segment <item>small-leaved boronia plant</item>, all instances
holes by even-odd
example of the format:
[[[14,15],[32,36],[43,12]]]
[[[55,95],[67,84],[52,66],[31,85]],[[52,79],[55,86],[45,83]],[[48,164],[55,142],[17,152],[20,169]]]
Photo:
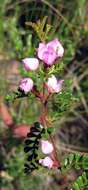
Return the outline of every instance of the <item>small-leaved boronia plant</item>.
[[[74,154],[68,155],[68,156],[61,164],[60,162],[57,155],[57,151],[55,145],[52,134],[54,126],[53,125],[53,120],[56,118],[50,117],[49,112],[49,102],[53,99],[54,101],[54,97],[61,101],[58,103],[63,103],[63,101],[65,101],[63,97],[64,91],[66,92],[65,83],[64,79],[60,77],[59,79],[58,76],[58,66],[57,68],[58,64],[60,68],[60,61],[64,54],[64,48],[61,42],[57,38],[50,40],[52,41],[47,41],[49,33],[51,26],[47,24],[46,23],[46,16],[42,21],[38,21],[35,25],[35,23],[25,23],[28,25],[33,27],[33,28],[36,32],[40,40],[38,46],[35,51],[34,57],[30,57],[30,55],[22,60],[22,63],[27,75],[19,82],[18,91],[14,93],[13,99],[25,97],[29,97],[29,99],[32,93],[34,97],[39,100],[42,106],[42,110],[39,117],[37,121],[33,123],[32,127],[30,129],[29,133],[27,133],[27,137],[25,138],[24,147],[24,151],[27,155],[26,159],[26,163],[24,165],[24,172],[28,174],[31,174],[34,170],[38,170],[42,167],[44,167],[49,170],[55,169],[59,169],[62,173],[66,170],[71,168],[74,167],[77,169],[82,169],[85,171],[84,172],[77,180],[73,185],[73,190],[81,190],[88,186],[88,182],[87,175],[86,171],[88,170],[88,159],[86,156],[78,154]],[[35,75],[39,77],[40,76],[41,81],[39,80],[34,80],[36,79]],[[71,100],[71,96],[67,96],[70,94],[66,94],[66,98],[70,97],[69,98],[69,102]],[[57,108],[58,108],[59,104],[55,103],[57,104],[56,106],[57,112],[59,112]],[[68,103],[65,103],[66,109],[68,109]],[[55,115],[57,120],[58,113]],[[9,96],[7,96],[7,99],[9,99]],[[60,108],[61,110],[61,105]]]
[[[36,50],[36,56],[32,58],[28,57],[22,60],[25,70],[31,72],[29,71],[34,71],[39,72],[39,68],[42,64],[42,69],[44,73],[44,77],[41,86],[42,84],[42,90],[40,91],[38,90],[36,85],[32,78],[27,77],[22,79],[20,82],[19,87],[19,91],[26,95],[31,92],[35,95],[35,97],[39,98],[43,108],[38,122],[34,123],[33,128],[32,126],[30,133],[26,136],[28,137],[26,141],[25,142],[25,146],[24,151],[29,154],[28,155],[28,161],[30,161],[30,166],[27,162],[25,165],[25,172],[28,173],[38,168],[38,165],[46,167],[49,169],[58,168],[60,168],[60,163],[57,157],[56,149],[50,133],[51,133],[52,130],[48,131],[48,129],[52,129],[50,119],[48,119],[48,107],[47,105],[49,101],[53,94],[57,94],[61,93],[64,81],[63,79],[59,79],[53,74],[52,73],[49,77],[49,73],[51,70],[53,65],[58,63],[57,62],[63,57],[64,51],[64,49],[60,41],[56,38],[48,42],[46,40],[46,35],[41,35],[39,44],[37,49]],[[39,145],[40,145],[41,151],[44,154],[40,157],[38,154]],[[45,134],[47,130],[48,135],[48,139],[44,138],[44,134]],[[43,31],[39,32],[41,33],[42,32],[43,34]]]

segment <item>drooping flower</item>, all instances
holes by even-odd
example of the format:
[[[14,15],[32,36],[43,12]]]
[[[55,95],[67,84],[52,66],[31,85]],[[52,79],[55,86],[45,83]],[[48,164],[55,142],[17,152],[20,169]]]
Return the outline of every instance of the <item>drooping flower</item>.
[[[38,58],[44,62],[47,66],[49,66],[53,65],[54,61],[59,58],[63,56],[64,50],[63,46],[61,44],[58,40],[59,39],[55,39],[50,42],[46,44],[44,43],[40,43],[38,49]]]
[[[36,58],[26,58],[22,60],[23,63],[26,70],[29,71],[29,70],[34,71],[37,69],[38,69],[39,65],[39,60]]]
[[[53,166],[53,160],[48,156],[43,159],[40,159],[39,162],[42,166],[48,167],[50,170]]]
[[[33,88],[33,80],[30,78],[25,78],[21,80],[19,85],[19,89],[23,91],[24,91],[25,95],[26,94],[32,90]]]
[[[49,93],[59,93],[61,91],[63,82],[65,81],[63,80],[57,80],[57,78],[53,75],[49,78],[48,79],[48,80],[46,84],[46,86],[48,90]]]
[[[44,154],[48,154],[52,153],[53,149],[53,145],[47,140],[41,140],[41,149]]]

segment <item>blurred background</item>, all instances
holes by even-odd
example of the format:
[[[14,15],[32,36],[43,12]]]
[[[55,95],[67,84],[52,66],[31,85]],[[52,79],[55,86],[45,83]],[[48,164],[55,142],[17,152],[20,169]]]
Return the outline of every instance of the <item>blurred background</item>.
[[[18,100],[13,103],[7,103],[5,99],[6,95],[13,91],[17,89],[18,84],[21,77],[22,71],[20,67],[20,63],[21,59],[29,55],[32,55],[34,51],[34,47],[36,47],[38,43],[38,40],[32,28],[28,28],[25,23],[28,21],[35,22],[39,19],[45,18],[43,17],[48,15],[47,22],[52,25],[52,31],[49,36],[48,41],[56,37],[61,41],[65,49],[65,54],[63,59],[64,67],[64,74],[63,72],[64,79],[72,79],[72,89],[74,90],[74,94],[78,97],[78,101],[71,105],[70,109],[67,109],[59,118],[55,124],[57,128],[55,136],[55,140],[57,145],[58,152],[58,156],[63,157],[69,153],[81,152],[88,153],[88,0],[76,0],[72,1],[60,0],[14,0],[0,0],[0,190],[26,190],[35,190],[54,190],[66,190],[67,186],[73,181],[78,174],[76,171],[72,171],[72,173],[68,174],[68,184],[65,183],[63,177],[61,177],[59,172],[50,173],[46,171],[41,174],[37,171],[31,176],[24,176],[23,170],[24,158],[23,147],[23,143],[24,133],[26,133],[31,124],[37,119],[38,115],[38,107],[35,102],[24,100],[25,101]],[[14,131],[11,130],[14,128]]]

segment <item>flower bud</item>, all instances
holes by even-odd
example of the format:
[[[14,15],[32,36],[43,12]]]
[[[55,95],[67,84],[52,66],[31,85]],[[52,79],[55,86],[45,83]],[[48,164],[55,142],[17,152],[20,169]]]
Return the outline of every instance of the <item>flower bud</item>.
[[[46,86],[48,90],[49,93],[59,93],[61,91],[63,82],[65,81],[63,80],[57,80],[55,76],[53,75],[49,78],[48,79],[48,80],[46,84]]]
[[[53,160],[49,157],[48,156],[43,159],[40,159],[39,162],[42,166],[48,167],[50,170],[53,166]]]
[[[36,58],[26,58],[22,60],[25,68],[27,71],[32,70],[30,71],[35,71],[39,66],[39,60]]]
[[[44,154],[48,154],[52,153],[53,149],[53,145],[47,140],[41,140],[41,149]]]
[[[33,86],[33,82],[31,78],[25,78],[21,80],[19,85],[19,89],[23,91],[24,91],[25,95],[26,94],[32,90]]]

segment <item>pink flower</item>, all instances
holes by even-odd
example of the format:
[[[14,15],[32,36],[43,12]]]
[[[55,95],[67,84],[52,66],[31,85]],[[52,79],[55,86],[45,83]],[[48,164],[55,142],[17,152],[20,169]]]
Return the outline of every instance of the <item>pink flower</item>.
[[[53,65],[54,61],[58,58],[62,57],[64,52],[64,49],[61,44],[58,40],[59,39],[54,39],[54,40],[46,44],[45,43],[41,43],[39,44],[38,53],[38,58],[43,61],[44,61],[45,64],[49,66],[50,64],[50,66]]]
[[[49,141],[45,140],[41,140],[41,148],[43,153],[46,154],[50,154],[53,150],[53,146]]]
[[[27,70],[33,70],[33,71],[37,69],[39,66],[39,60],[36,58],[26,58],[22,60],[25,68]]]
[[[48,157],[43,158],[45,159],[41,159],[40,158],[39,163],[44,166],[49,168],[50,170],[52,168],[53,164],[53,160],[51,158],[47,156]]]
[[[24,91],[25,95],[26,94],[32,90],[33,86],[33,82],[31,78],[25,78],[20,81],[19,89],[23,91]]]
[[[59,93],[61,91],[63,82],[65,81],[63,80],[57,80],[55,76],[53,75],[49,78],[48,79],[48,80],[46,84],[47,88],[50,94],[51,93]]]

